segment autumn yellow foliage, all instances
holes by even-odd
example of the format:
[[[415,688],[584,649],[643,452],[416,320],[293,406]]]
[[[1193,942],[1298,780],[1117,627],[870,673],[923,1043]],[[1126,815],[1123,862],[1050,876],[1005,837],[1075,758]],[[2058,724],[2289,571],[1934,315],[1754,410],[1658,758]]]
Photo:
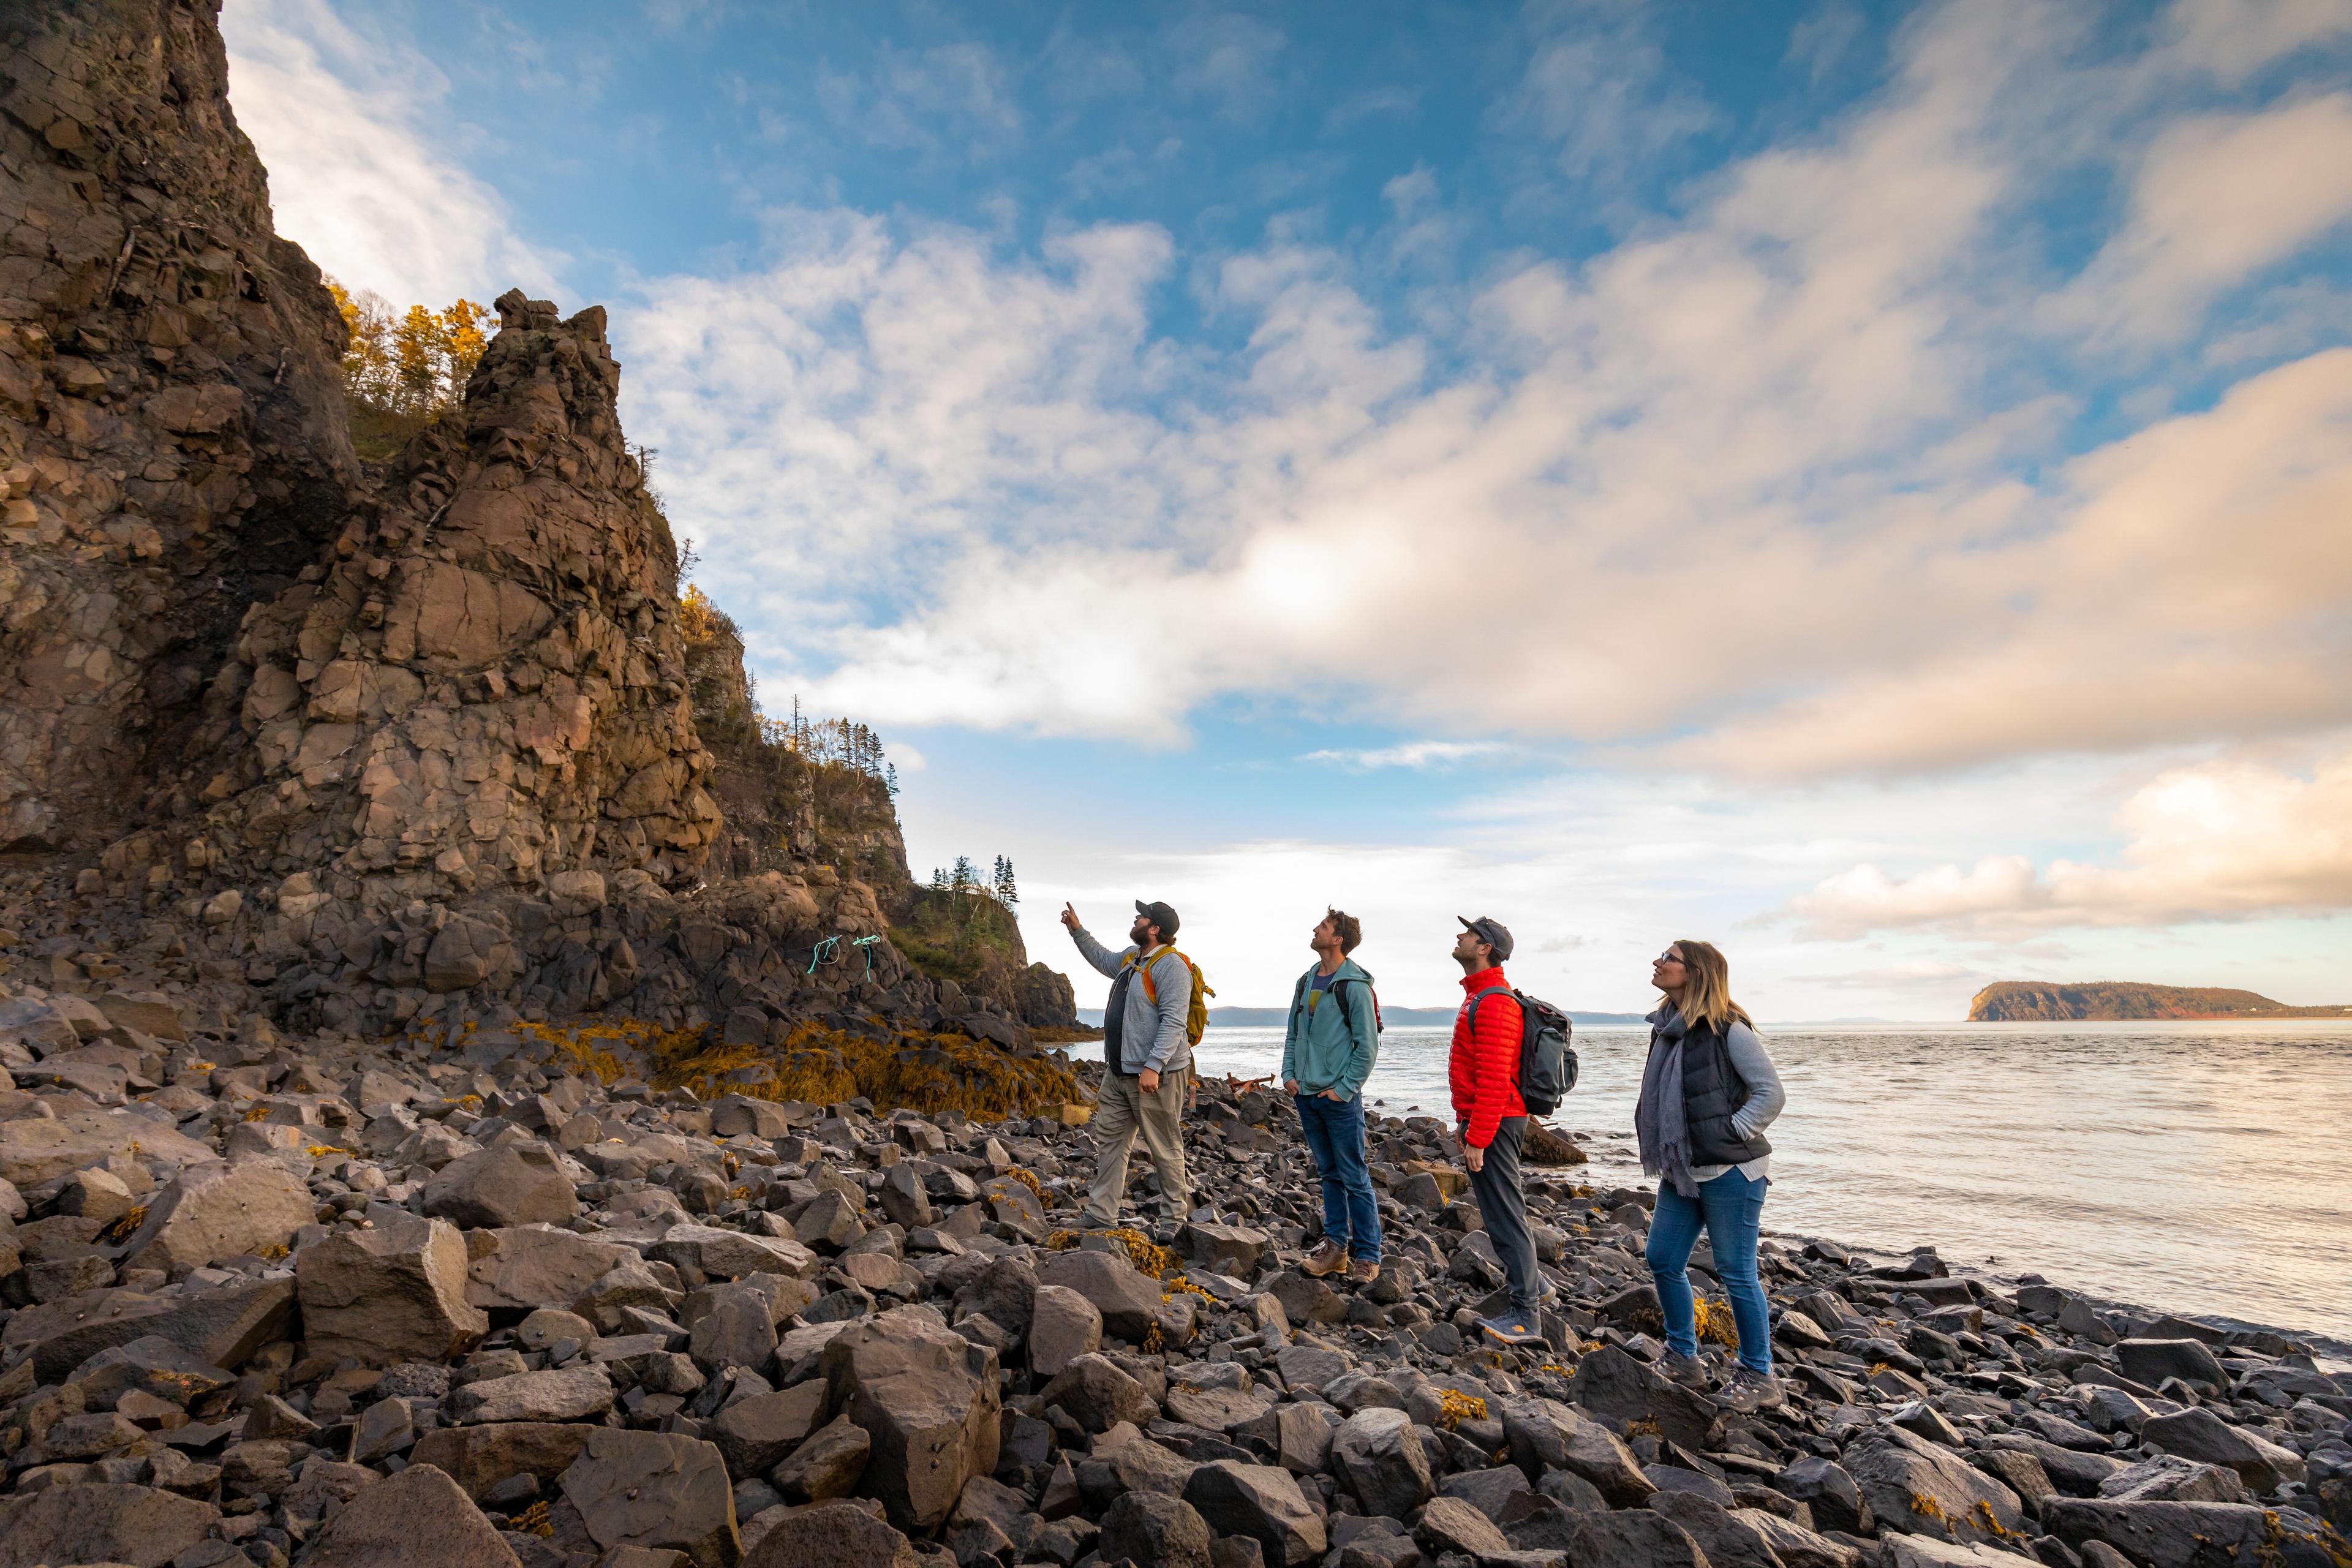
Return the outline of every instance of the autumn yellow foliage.
[[[437,310],[417,303],[400,310],[372,292],[352,293],[331,278],[326,282],[350,332],[341,368],[346,400],[352,415],[353,438],[362,456],[377,461],[393,455],[408,437],[460,405],[467,378],[486,350],[496,322],[491,310],[462,298]]]

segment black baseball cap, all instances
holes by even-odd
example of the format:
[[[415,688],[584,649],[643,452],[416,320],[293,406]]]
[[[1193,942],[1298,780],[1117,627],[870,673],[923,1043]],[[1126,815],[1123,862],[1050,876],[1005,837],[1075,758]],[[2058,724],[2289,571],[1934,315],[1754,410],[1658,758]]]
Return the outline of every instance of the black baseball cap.
[[[1179,930],[1180,921],[1176,911],[1165,902],[1137,900],[1135,906],[1137,912],[1159,927],[1162,941],[1171,941]]]
[[[1476,934],[1491,947],[1495,958],[1498,963],[1507,959],[1513,950],[1514,940],[1508,929],[1490,918],[1482,916],[1475,920],[1465,917],[1456,917],[1462,925]]]

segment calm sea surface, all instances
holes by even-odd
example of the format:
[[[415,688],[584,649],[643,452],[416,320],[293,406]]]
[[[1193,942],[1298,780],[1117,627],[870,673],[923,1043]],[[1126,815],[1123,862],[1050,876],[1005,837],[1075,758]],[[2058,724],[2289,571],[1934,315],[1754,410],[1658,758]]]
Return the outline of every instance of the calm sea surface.
[[[1874,1252],[1933,1244],[1948,1263],[2004,1279],[2026,1271],[2110,1300],[2277,1328],[2325,1341],[2332,1358],[2352,1357],[2352,1026],[2333,1022],[1922,1026],[1790,1026],[1763,1031],[1790,1095],[1770,1135],[1775,1145],[1767,1231],[1829,1238]],[[1631,1131],[1647,1030],[1593,1026],[1576,1033],[1583,1076],[1554,1122],[1588,1150],[1591,1179],[1608,1185],[1642,1182]],[[1449,1114],[1444,1031],[1399,1028],[1389,1031],[1368,1092],[1385,1115]],[[1264,1077],[1279,1065],[1279,1029],[1212,1029],[1198,1053],[1203,1072]]]

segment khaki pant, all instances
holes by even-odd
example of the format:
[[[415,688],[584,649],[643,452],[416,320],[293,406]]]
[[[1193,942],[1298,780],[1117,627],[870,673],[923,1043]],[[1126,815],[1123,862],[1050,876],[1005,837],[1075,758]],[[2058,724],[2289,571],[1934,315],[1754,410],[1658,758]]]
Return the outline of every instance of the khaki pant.
[[[1190,1212],[1189,1184],[1181,1138],[1181,1121],[1186,1100],[1190,1069],[1160,1072],[1157,1090],[1148,1094],[1140,1089],[1139,1077],[1105,1073],[1098,1093],[1093,1124],[1097,1135],[1098,1160],[1097,1174],[1089,1189],[1086,1215],[1090,1222],[1104,1226],[1116,1225],[1123,1203],[1129,1156],[1139,1128],[1158,1176],[1164,1214],[1181,1220]]]

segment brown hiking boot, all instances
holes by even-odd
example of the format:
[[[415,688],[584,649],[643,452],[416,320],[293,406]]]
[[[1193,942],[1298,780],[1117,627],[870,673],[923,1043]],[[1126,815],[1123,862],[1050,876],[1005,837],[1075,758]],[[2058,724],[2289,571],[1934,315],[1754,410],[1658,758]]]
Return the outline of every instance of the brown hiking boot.
[[[1349,1251],[1336,1243],[1327,1240],[1318,1251],[1300,1265],[1301,1271],[1310,1277],[1322,1278],[1339,1271],[1348,1266]]]
[[[1369,1259],[1354,1259],[1348,1268],[1348,1278],[1351,1283],[1360,1286],[1367,1286],[1376,1281],[1380,1276],[1381,1270],[1379,1262]]]

